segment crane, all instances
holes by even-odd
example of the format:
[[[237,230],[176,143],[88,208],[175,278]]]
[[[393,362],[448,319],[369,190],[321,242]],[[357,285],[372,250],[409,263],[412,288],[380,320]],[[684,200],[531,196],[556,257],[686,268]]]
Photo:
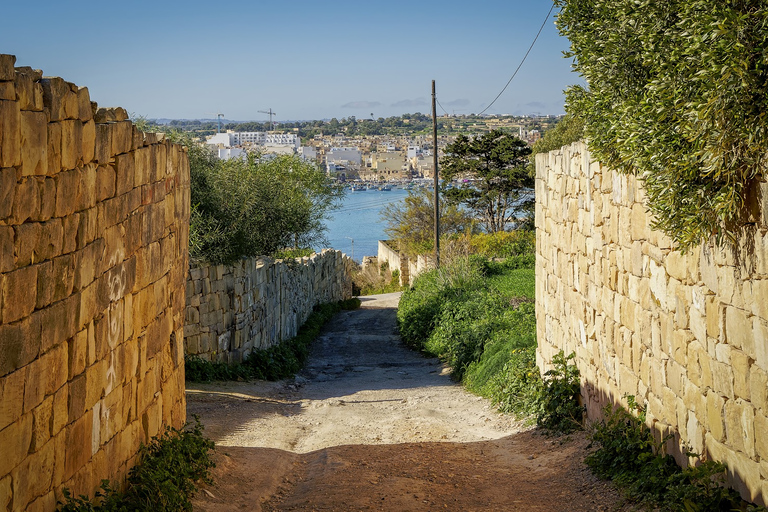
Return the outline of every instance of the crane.
[[[275,114],[276,116],[276,113],[270,108],[268,111],[260,110],[257,112],[268,114],[269,116],[269,122],[270,126],[274,131],[274,127],[272,119]]]

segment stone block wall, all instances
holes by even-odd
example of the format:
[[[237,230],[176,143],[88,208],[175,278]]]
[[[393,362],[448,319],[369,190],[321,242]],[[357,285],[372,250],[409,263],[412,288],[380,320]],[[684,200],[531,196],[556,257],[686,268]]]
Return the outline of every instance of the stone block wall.
[[[377,259],[380,265],[384,263],[388,264],[391,270],[399,270],[399,282],[401,286],[412,285],[418,275],[423,272],[434,268],[434,258],[430,255],[425,255],[421,254],[413,258],[400,253],[393,247],[394,242],[386,240],[378,240],[378,254]]]
[[[648,406],[648,421],[660,435],[673,434],[666,448],[683,464],[687,463],[686,448],[729,465],[729,480],[745,498],[765,505],[768,500],[768,233],[764,206],[753,231],[742,239],[737,251],[721,250],[705,245],[686,254],[673,250],[670,240],[661,233],[650,229],[643,188],[634,177],[618,174],[592,159],[585,143],[575,143],[558,151],[537,155],[536,200],[537,255],[536,276],[538,355],[540,367],[547,367],[556,351],[575,352],[582,379],[582,391],[591,419],[599,418],[603,404],[621,402],[629,394]]]
[[[189,172],[186,151],[157,135],[138,132],[123,109],[99,109],[90,100],[88,90],[30,68],[15,68],[15,56],[0,55],[0,510],[54,510],[63,488],[91,496],[103,477],[121,481],[133,463],[140,444],[159,432],[164,425],[181,426],[185,420],[182,334],[187,266],[189,199]]]
[[[244,259],[232,265],[204,265],[194,264],[190,267],[186,287],[186,317],[184,331],[185,352],[208,360],[240,362],[254,350],[266,348],[295,336],[316,305],[352,298],[352,285],[349,271],[351,260],[338,251],[326,249],[322,253],[294,260],[272,260],[268,258],[256,258]]]

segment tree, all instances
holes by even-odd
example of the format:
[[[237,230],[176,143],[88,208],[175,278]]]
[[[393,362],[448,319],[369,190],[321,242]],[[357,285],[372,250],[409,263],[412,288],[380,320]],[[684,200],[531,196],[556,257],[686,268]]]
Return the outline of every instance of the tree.
[[[570,39],[574,67],[583,75],[589,87],[572,87],[567,94],[567,110],[584,119],[589,148],[597,158],[621,172],[634,173],[644,182],[654,227],[664,231],[683,250],[713,236],[718,243],[735,240],[738,226],[745,221],[746,198],[763,175],[768,158],[768,5],[760,0],[735,0],[721,3],[708,0],[668,0],[661,2],[626,0],[555,0],[561,10],[556,21],[561,33]]]
[[[191,194],[192,209],[190,233],[190,255],[216,263],[228,263],[243,257],[272,254],[287,247],[306,247],[324,239],[325,226],[323,221],[343,192],[339,187],[330,183],[323,172],[314,165],[294,156],[281,156],[268,160],[252,154],[245,159],[218,160],[205,148],[190,146]]]
[[[388,236],[399,242],[400,251],[409,255],[421,254],[431,252],[434,248],[434,204],[433,193],[424,189],[412,191],[402,201],[391,203],[382,210],[381,218],[386,222],[385,232]],[[463,233],[472,233],[475,223],[472,217],[454,204],[447,204],[440,202],[440,227],[441,235],[449,235]]]
[[[440,171],[444,179],[449,181],[455,178],[468,178],[474,180],[471,186],[444,190],[446,199],[455,204],[463,204],[475,214],[488,232],[504,231],[518,210],[522,210],[533,201],[533,189],[534,181],[526,169],[531,149],[521,139],[499,130],[495,130],[471,139],[461,134],[455,141],[447,146]]]

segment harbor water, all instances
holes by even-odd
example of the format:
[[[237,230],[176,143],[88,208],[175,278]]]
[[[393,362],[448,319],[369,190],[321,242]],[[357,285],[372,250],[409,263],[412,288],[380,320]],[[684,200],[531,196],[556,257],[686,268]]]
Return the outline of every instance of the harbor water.
[[[362,191],[353,191],[347,190],[339,209],[330,212],[330,219],[325,222],[328,228],[326,235],[328,242],[327,246],[341,251],[361,263],[363,256],[376,256],[378,249],[378,241],[388,238],[385,232],[386,222],[381,218],[383,209],[391,203],[403,200],[407,195],[409,191],[394,187],[391,191],[368,190]]]

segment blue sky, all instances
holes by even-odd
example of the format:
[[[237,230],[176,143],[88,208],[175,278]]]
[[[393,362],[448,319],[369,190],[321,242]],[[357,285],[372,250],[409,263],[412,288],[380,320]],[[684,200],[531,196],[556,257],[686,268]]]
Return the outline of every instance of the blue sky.
[[[265,120],[267,116],[257,111],[274,109],[277,120],[386,116],[431,111],[431,79],[436,80],[438,101],[452,114],[478,113],[494,99],[519,63],[552,5],[548,1],[492,0],[457,1],[391,0],[387,2],[343,1],[287,1],[223,2],[136,0],[130,2],[42,0],[34,3],[12,2],[2,8],[5,21],[0,32],[0,53],[15,54],[19,66],[31,66],[90,89],[91,98],[102,106],[122,106],[132,113],[152,118],[212,118],[217,111],[234,120]],[[563,89],[581,79],[570,70],[570,61],[561,56],[569,41],[559,35],[551,17],[515,80],[487,113],[539,114],[563,114]]]

